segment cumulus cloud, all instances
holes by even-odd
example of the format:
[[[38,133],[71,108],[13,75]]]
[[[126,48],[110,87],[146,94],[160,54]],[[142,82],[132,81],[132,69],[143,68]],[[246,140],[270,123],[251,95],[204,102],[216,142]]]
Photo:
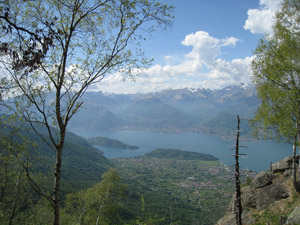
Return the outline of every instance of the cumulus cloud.
[[[260,8],[256,9],[252,9],[248,10],[247,15],[248,13],[248,17],[245,23],[244,28],[245,30],[249,30],[253,33],[267,34],[271,34],[272,32],[272,27],[275,21],[275,14],[280,8],[280,4],[284,1],[282,0],[260,0]]]
[[[181,43],[183,45],[192,49],[189,52],[181,57],[177,56],[165,56],[166,64],[162,65],[157,64],[147,69],[138,70],[138,75],[134,81],[126,78],[124,74],[120,73],[111,74],[105,78],[99,83],[93,86],[91,90],[101,90],[105,92],[123,93],[152,92],[170,88],[175,89],[187,87],[192,88],[222,88],[232,84],[247,83],[250,81],[249,77],[250,71],[249,66],[252,60],[251,56],[243,59],[238,59],[228,60],[222,59],[223,53],[221,48],[228,47],[235,47],[239,39],[232,37],[228,37],[221,39],[213,37],[206,32],[202,31],[187,35]],[[177,60],[171,60],[175,58]]]
[[[229,45],[235,46],[238,39],[237,39],[233,37],[222,39],[218,39],[211,36],[206,32],[202,31],[198,31],[198,32],[192,34],[186,35],[185,39],[180,43],[186,46],[192,46],[193,48],[191,52],[186,55],[187,58],[191,58],[196,60],[206,65],[207,66],[212,65],[216,58],[220,55],[221,51],[221,47],[226,46],[231,46]]]
[[[216,62],[216,67],[213,69],[207,74],[208,80],[213,86],[214,84],[214,88],[218,88],[223,87],[230,85],[242,83],[249,83],[250,81],[250,73],[251,73],[249,65],[250,65],[252,60],[253,60],[253,57],[247,57],[243,59],[235,59],[231,61],[221,60],[223,59],[217,59]]]

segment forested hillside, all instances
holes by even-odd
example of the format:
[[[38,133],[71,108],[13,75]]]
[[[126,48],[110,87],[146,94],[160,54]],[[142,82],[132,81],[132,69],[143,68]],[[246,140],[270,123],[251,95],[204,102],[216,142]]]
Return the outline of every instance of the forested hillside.
[[[92,145],[102,146],[116,148],[120,149],[135,150],[139,149],[139,147],[137,146],[128,145],[120,141],[115,139],[111,139],[103,137],[92,137],[94,138],[90,138],[86,141]]]
[[[84,138],[78,136],[71,132],[67,132],[66,140],[63,155],[65,162],[62,168],[63,172],[62,178],[64,183],[62,187],[64,194],[76,191],[80,189],[88,187],[96,183],[101,180],[101,175],[114,165],[111,162],[103,156],[101,152],[88,143]],[[19,130],[16,136],[14,129],[7,126],[1,125],[1,135],[12,139],[13,142],[21,142],[24,138],[28,144],[26,149],[24,149],[24,154],[27,155],[30,165],[30,170],[40,173],[46,177],[51,175],[53,165],[55,162],[55,153],[30,127],[25,124],[20,123],[25,130]],[[40,136],[46,137],[46,129],[41,126],[38,130]],[[52,189],[50,181],[45,184],[48,190]]]

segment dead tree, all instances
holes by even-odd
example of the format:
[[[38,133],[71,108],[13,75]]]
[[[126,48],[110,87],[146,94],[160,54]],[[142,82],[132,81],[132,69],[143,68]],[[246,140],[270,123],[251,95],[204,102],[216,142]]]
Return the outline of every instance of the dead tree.
[[[237,132],[236,139],[235,152],[234,157],[235,155],[235,193],[234,210],[236,222],[236,225],[242,225],[242,213],[241,194],[240,182],[239,175],[240,177],[239,164],[239,158],[241,154],[239,154],[239,145],[240,127],[240,119],[238,115],[237,118],[237,122],[238,120],[237,127]]]

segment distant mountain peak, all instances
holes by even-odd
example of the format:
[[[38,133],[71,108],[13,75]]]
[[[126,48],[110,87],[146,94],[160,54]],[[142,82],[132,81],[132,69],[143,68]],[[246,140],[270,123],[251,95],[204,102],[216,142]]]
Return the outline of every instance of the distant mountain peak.
[[[188,88],[188,90],[192,93],[194,93],[198,91],[198,89],[194,88]]]
[[[228,134],[228,124],[231,124],[235,117],[234,115],[242,114],[250,118],[255,110],[259,102],[256,96],[255,86],[250,84],[241,83],[238,85],[232,85],[222,89],[194,88],[169,89],[158,92],[133,94],[117,94],[97,92],[87,92],[83,99],[85,106],[74,118],[71,123],[70,127],[74,129],[82,129],[87,127],[97,129],[121,129],[150,130],[172,132],[190,131],[195,132],[205,132],[207,133],[216,132],[216,124],[218,127],[218,135],[222,130]],[[221,112],[229,112],[229,116],[223,113]],[[218,123],[212,123],[209,121],[218,121]]]

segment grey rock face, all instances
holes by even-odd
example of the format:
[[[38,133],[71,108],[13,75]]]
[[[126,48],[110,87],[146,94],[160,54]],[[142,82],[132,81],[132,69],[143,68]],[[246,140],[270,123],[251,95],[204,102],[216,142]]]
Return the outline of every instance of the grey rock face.
[[[251,186],[247,186],[245,187],[241,190],[242,194],[242,207],[245,208],[256,208],[256,201],[254,191],[249,187]]]
[[[256,190],[254,196],[255,194],[256,203],[256,207],[259,211],[264,209],[266,208],[274,202],[279,200],[284,199],[289,197],[287,190],[285,189],[283,185],[279,184],[272,184],[270,185]]]
[[[287,157],[280,161],[273,164],[271,168],[273,173],[280,172],[284,172],[284,171],[292,169],[293,159],[293,157],[291,156],[289,157]],[[297,161],[299,161],[299,154],[297,157]]]
[[[272,180],[274,179],[274,174],[270,172],[267,172],[263,171],[261,172],[257,175],[254,178],[251,184],[251,188],[253,189],[262,188],[271,184],[272,184]]]
[[[292,168],[292,162],[293,158],[291,157],[287,157],[282,160],[273,164],[272,167],[272,172],[276,173],[277,172],[284,172],[284,171]]]
[[[286,224],[293,225],[300,224],[300,206],[297,206],[289,216]]]
[[[267,172],[263,171],[256,175],[253,179],[250,185],[245,187],[241,189],[242,194],[243,220],[243,224],[247,225],[253,224],[255,218],[251,214],[251,210],[255,209],[259,212],[271,206],[274,202],[282,200],[290,197],[289,194],[291,190],[290,183],[286,183],[291,180],[293,159],[292,157],[287,157],[282,160],[272,165],[271,172]],[[300,225],[300,206],[297,206],[293,211],[288,217],[283,216],[280,224],[295,225]],[[227,215],[216,224],[220,225],[225,225],[234,224],[233,201],[231,201],[230,207],[226,214]],[[299,156],[297,156],[298,161],[299,163]]]
[[[287,190],[285,189],[283,185],[279,184],[274,184],[267,182],[265,180],[261,183],[264,184],[268,183],[268,185],[264,185],[263,187],[255,188],[257,185],[248,186],[242,189],[242,204],[243,208],[247,209],[248,208],[255,208],[259,210],[259,211],[264,209],[268,207],[271,204],[276,201],[289,197]],[[266,176],[261,176],[264,177]]]
[[[291,170],[287,170],[283,172],[283,176],[286,177],[290,177],[291,175],[292,170],[291,172]]]

